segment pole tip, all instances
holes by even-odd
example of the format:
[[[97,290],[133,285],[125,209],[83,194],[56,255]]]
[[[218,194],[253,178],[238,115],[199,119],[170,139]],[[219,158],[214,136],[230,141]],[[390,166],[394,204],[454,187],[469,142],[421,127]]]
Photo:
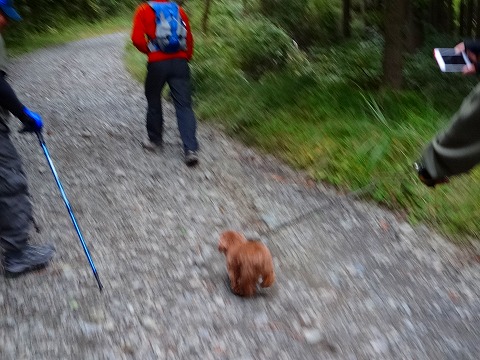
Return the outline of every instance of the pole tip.
[[[101,282],[97,273],[94,274],[100,291],[101,293],[103,289],[103,286]]]

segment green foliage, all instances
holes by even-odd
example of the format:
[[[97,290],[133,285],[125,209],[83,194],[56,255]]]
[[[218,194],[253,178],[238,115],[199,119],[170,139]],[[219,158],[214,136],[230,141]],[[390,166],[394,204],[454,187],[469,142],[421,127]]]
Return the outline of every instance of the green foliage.
[[[257,79],[268,71],[277,71],[283,68],[286,64],[288,59],[289,53],[293,51],[293,44],[291,39],[282,29],[265,19],[260,19],[256,20],[244,20],[244,31],[236,42],[237,56],[240,69],[253,78]]]
[[[378,89],[381,83],[382,75],[382,54],[381,49],[384,41],[380,38],[373,38],[369,40],[355,39],[349,42],[336,46],[317,48],[312,50],[312,54],[317,64],[321,67],[321,71],[330,74],[334,74],[351,83],[351,85],[362,89]]]
[[[146,56],[142,53],[141,53],[135,48],[131,42],[128,42],[125,48],[126,54],[125,60],[126,68],[136,79],[143,83],[145,79],[146,75]]]
[[[15,31],[8,31],[6,35],[7,44],[13,44],[21,42],[33,33],[52,32],[63,27],[72,21],[77,22],[93,22],[110,18],[128,11],[132,11],[139,1],[135,0],[40,0],[33,1],[22,0],[16,0],[15,5],[23,19],[20,23],[14,23]]]
[[[332,41],[338,37],[338,32],[340,13],[338,1],[324,0],[297,0],[293,1],[277,0],[261,0],[259,5],[261,13],[286,31],[297,43],[302,48],[307,48],[313,45],[320,44],[325,44]]]

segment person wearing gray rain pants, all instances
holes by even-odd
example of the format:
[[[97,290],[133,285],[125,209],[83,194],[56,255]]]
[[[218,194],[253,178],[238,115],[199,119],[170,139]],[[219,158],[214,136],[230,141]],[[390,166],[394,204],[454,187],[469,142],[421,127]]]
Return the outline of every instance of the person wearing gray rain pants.
[[[444,130],[438,133],[426,146],[419,159],[414,165],[420,180],[428,187],[434,187],[435,185],[448,182],[450,177],[466,173],[480,163],[480,84],[478,84],[464,100],[460,108],[452,118],[449,126]],[[456,52],[466,51],[472,63],[464,66],[463,73],[467,75],[470,74],[480,73],[480,41],[471,40],[467,40],[455,46]]]
[[[50,245],[32,245],[28,242],[33,220],[32,210],[25,173],[23,171],[20,157],[9,136],[8,120],[10,113],[19,119],[23,124],[22,132],[28,132],[33,133],[42,131],[43,125],[41,117],[24,106],[19,100],[11,87],[6,80],[6,54],[4,42],[1,34],[10,20],[18,21],[22,19],[13,7],[12,0],[0,0],[0,244],[3,254],[2,262],[7,275],[18,275],[47,265],[54,254],[54,247]]]

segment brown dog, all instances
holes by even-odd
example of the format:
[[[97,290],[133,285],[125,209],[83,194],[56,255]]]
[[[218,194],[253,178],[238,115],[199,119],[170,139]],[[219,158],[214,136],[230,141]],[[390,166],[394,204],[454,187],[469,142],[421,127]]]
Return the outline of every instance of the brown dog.
[[[242,296],[251,296],[255,294],[256,290],[256,286],[260,277],[262,278],[261,287],[269,287],[274,283],[275,277],[271,253],[265,245],[258,241],[247,240],[243,234],[230,230],[222,233],[219,240],[218,250],[226,255],[227,269],[232,291],[236,294]]]

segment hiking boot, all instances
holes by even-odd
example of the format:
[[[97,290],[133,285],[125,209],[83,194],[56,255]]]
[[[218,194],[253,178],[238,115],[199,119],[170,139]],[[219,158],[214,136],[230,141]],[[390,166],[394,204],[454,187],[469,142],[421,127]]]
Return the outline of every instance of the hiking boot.
[[[187,150],[185,153],[185,164],[190,167],[197,165],[199,160],[196,152],[191,150]]]
[[[435,185],[449,182],[449,180],[447,177],[443,177],[435,179],[430,175],[423,164],[419,162],[415,162],[417,163],[414,163],[414,167],[417,172],[419,178],[421,182],[425,184],[428,187],[435,187]]]
[[[27,245],[22,251],[11,251],[6,253],[3,262],[4,268],[7,275],[19,275],[26,272],[45,267],[52,258],[55,251],[53,245],[42,245],[38,246],[32,245]]]
[[[163,148],[163,141],[155,142],[152,141],[148,139],[143,141],[142,140],[141,144],[144,149],[148,151],[156,153],[160,152]]]

